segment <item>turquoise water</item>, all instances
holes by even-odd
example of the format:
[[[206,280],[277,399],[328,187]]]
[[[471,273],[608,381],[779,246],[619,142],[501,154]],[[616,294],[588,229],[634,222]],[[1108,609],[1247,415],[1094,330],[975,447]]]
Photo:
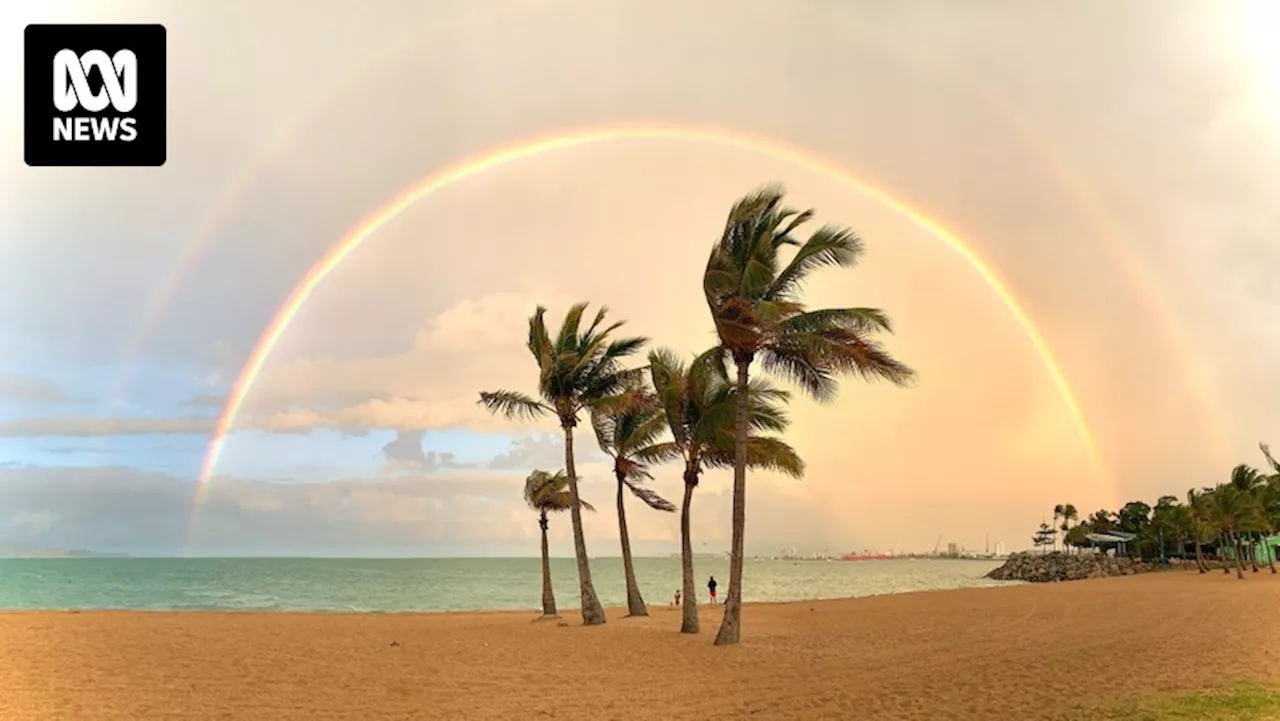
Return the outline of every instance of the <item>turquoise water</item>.
[[[59,558],[55,559],[0,559],[0,610],[65,609],[342,611],[366,612],[540,609],[541,577],[539,559],[244,559]],[[777,601],[864,596],[937,589],[1002,585],[981,577],[998,564],[987,561],[898,560],[847,562],[749,560],[745,566],[744,596],[747,601]],[[668,604],[680,583],[679,559],[636,558],[636,574],[646,601],[652,605]],[[599,558],[591,562],[597,592],[606,606],[625,606],[625,589],[620,558]],[[572,559],[552,559],[553,581],[561,611],[578,607],[576,570]],[[728,582],[727,560],[699,560],[695,566],[701,597],[705,597],[705,581],[712,573],[720,580],[722,597]]]

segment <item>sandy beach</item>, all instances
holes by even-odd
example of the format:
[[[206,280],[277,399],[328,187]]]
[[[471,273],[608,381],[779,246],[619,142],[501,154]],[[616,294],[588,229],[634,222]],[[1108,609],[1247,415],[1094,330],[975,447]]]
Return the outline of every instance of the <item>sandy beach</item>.
[[[533,622],[533,613],[391,615],[42,612],[0,614],[0,718],[9,721],[368,719],[663,719],[682,718],[992,720],[1042,719],[1077,704],[1091,705],[1246,681],[1280,684],[1280,627],[1272,617],[1280,602],[1280,578],[1264,571],[1239,582],[1234,576],[1179,572],[1048,585],[932,592],[852,600],[753,605],[745,608],[745,643],[733,649],[711,646],[721,610],[703,608],[703,635],[679,635],[678,610],[656,605],[647,619],[626,619],[615,609],[605,627],[583,628],[572,610],[559,622]]]

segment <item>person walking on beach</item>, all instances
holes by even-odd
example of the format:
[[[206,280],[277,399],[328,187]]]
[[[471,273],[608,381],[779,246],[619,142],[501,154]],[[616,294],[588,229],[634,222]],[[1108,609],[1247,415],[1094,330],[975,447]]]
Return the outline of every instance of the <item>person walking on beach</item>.
[[[674,599],[671,605],[677,607],[681,605],[681,590],[677,589],[674,595]]]
[[[716,590],[718,584],[714,576],[711,576],[707,584],[709,592],[711,604],[717,604],[717,595]]]

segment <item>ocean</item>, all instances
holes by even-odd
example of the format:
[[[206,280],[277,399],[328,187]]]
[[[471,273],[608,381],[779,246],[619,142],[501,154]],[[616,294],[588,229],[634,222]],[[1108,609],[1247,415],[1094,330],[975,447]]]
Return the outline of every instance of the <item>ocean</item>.
[[[217,558],[43,558],[39,559],[0,559],[0,610],[73,610],[118,609],[141,610],[406,612],[410,611],[539,610],[542,584],[538,558],[394,559]],[[792,561],[751,559],[745,565],[744,598],[748,601],[779,601],[854,597],[928,590],[1005,585],[981,577],[999,564],[991,561],[956,560]],[[668,605],[680,583],[680,561],[676,558],[636,558],[637,579],[648,605]],[[594,558],[591,563],[596,590],[605,607],[626,605],[621,558]],[[571,558],[552,559],[553,583],[561,613],[578,608],[576,565]],[[716,575],[723,599],[728,577],[728,559],[699,559],[695,562],[700,601],[705,601],[707,576]]]

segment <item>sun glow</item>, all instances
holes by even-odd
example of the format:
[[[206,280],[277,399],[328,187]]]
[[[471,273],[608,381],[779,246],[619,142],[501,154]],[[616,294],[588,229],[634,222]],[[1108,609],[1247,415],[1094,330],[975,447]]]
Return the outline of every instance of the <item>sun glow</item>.
[[[1265,94],[1270,105],[1280,104],[1280,4],[1274,0],[1242,0],[1240,9],[1233,21],[1235,27],[1229,38],[1232,48],[1242,54],[1246,73],[1251,77],[1254,92]]]

